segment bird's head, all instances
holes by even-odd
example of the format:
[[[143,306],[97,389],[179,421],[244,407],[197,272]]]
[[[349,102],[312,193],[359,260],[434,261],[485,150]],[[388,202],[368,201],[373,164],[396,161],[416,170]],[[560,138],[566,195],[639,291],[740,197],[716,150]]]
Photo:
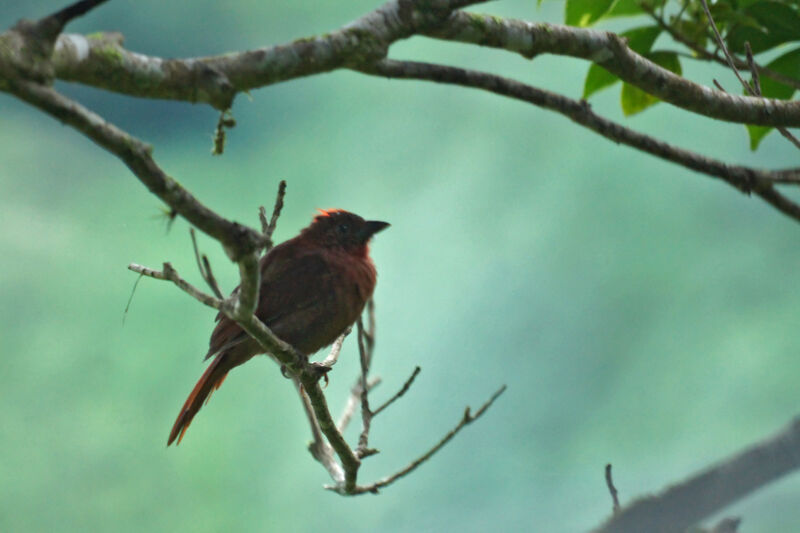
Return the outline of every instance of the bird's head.
[[[387,222],[375,221],[368,221],[353,213],[338,209],[321,210],[308,227],[302,232],[306,239],[311,239],[316,243],[329,248],[340,249],[352,253],[365,253],[367,249],[367,243],[373,235],[389,226]]]

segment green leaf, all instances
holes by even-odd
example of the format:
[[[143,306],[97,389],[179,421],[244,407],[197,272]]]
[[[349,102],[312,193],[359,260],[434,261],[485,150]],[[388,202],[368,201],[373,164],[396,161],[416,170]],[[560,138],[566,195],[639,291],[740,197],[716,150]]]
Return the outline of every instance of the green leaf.
[[[641,6],[641,0],[617,0],[608,12],[603,16],[607,17],[628,16],[640,14],[644,12]],[[660,0],[654,4],[658,4],[663,3],[663,0]]]
[[[621,105],[623,112],[627,117],[640,112],[659,102],[658,98],[643,91],[637,87],[627,83],[623,83],[621,98]],[[675,73],[680,75],[682,71],[679,59],[676,53],[657,51],[648,55],[648,58],[659,65]]]
[[[756,151],[761,142],[766,135],[771,132],[774,128],[770,127],[753,125],[746,125],[750,141],[750,147],[751,151]]]
[[[800,39],[800,17],[797,10],[782,2],[772,1],[761,1],[752,4],[743,11],[745,15],[755,20],[758,27],[754,27],[750,24],[733,26],[725,38],[730,50],[737,53],[744,53],[744,42],[749,41],[755,54],[772,48],[780,44]]]
[[[620,34],[620,36],[627,38],[629,47],[638,53],[645,55],[649,52],[658,36],[662,30],[657,26],[646,26],[636,28]],[[594,93],[612,85],[619,81],[618,77],[596,64],[592,64],[589,68],[587,74],[584,84],[583,99],[587,98]]]
[[[770,69],[785,75],[800,79],[800,47],[780,56],[765,66]],[[760,76],[760,82],[763,96],[780,99],[791,99],[795,92],[794,88],[774,80],[766,76]],[[761,142],[774,128],[764,126],[746,125],[750,141],[750,148],[753,152],[757,149]]]
[[[659,36],[662,30],[659,26],[650,26],[638,27],[627,31],[620,34],[621,37],[627,38],[629,47],[640,55],[644,55],[648,54],[658,36]]]
[[[596,64],[591,64],[588,70],[584,85],[583,96],[584,99],[588,98],[592,94],[612,85],[619,81],[618,77]]]
[[[565,8],[565,23],[568,25],[585,27],[590,25],[599,20],[612,6],[615,0],[567,0]]]
[[[770,69],[790,77],[800,80],[800,47],[782,55],[767,64],[766,67]],[[795,89],[784,84],[762,75],[760,81],[763,95],[772,98],[790,99],[794,93]]]

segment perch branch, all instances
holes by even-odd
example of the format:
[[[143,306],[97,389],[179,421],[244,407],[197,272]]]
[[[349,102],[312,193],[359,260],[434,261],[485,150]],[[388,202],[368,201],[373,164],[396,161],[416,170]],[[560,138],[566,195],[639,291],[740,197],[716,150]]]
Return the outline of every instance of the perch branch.
[[[357,494],[357,473],[361,460],[346,442],[333,420],[319,382],[327,369],[321,365],[311,364],[291,346],[278,338],[255,314],[260,282],[259,251],[271,244],[271,234],[282,205],[285,183],[281,184],[272,220],[261,233],[221,217],[202,204],[155,163],[148,146],[47,85],[52,79],[52,42],[60,31],[59,27],[47,34],[37,35],[37,22],[16,27],[0,35],[0,88],[74,128],[123,161],[148,189],[197,228],[219,241],[239,269],[240,286],[229,298],[222,299],[207,295],[181,278],[169,263],[164,263],[162,272],[132,263],[128,268],[142,275],[170,281],[201,302],[215,308],[234,321],[291,374],[303,400],[316,442],[323,443],[320,433],[328,440],[327,445],[317,447],[315,456],[323,463],[336,483],[336,490],[344,494]],[[298,48],[288,47],[277,52],[283,62],[278,67],[289,71],[287,79],[361,62],[371,62],[385,55],[388,43],[411,34],[418,28],[439,22],[454,9],[471,4],[470,0],[429,0],[420,4],[392,1],[339,31],[313,42],[295,43],[308,53],[297,55]],[[212,65],[201,65],[198,78],[213,85],[205,100],[224,111],[229,108],[235,91],[227,77]],[[363,362],[361,398],[369,413],[366,394],[370,387],[366,375],[374,341],[374,318],[369,304],[370,331],[359,335]],[[75,16],[102,2],[84,0],[55,17],[56,22]],[[412,470],[451,438],[452,432],[432,452],[379,486],[384,486]],[[502,389],[472,417],[468,409],[458,430],[481,415]],[[106,35],[96,40],[108,46],[120,46],[119,36]],[[90,48],[73,43],[80,63]],[[192,102],[204,92],[188,83]],[[346,50],[330,57],[328,45],[340,45]],[[263,66],[267,64],[263,50],[251,58]],[[311,65],[319,53],[327,65]],[[334,450],[342,465],[333,459],[330,449]],[[207,263],[197,262],[208,272]],[[365,341],[370,353],[363,353]],[[122,55],[111,53],[116,61]],[[135,82],[146,87],[141,78]],[[196,258],[200,256],[195,240]],[[230,73],[248,77],[248,73]],[[361,456],[369,452],[361,447]]]

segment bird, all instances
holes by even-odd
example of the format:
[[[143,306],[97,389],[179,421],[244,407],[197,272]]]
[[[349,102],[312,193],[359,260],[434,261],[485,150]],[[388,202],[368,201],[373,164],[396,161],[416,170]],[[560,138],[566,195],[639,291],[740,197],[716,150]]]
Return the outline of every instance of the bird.
[[[369,242],[373,235],[389,226],[386,222],[367,220],[353,213],[339,209],[320,210],[310,224],[295,237],[277,245],[261,258],[259,264],[261,279],[255,315],[279,338],[307,356],[331,344],[357,320],[374,291],[377,276],[375,267],[369,255]],[[184,403],[169,435],[167,447],[175,441],[179,444],[193,419],[213,391],[219,388],[229,371],[259,354],[265,353],[257,341],[244,332],[236,322],[220,313],[215,318],[217,323],[211,335],[205,360],[213,359]]]

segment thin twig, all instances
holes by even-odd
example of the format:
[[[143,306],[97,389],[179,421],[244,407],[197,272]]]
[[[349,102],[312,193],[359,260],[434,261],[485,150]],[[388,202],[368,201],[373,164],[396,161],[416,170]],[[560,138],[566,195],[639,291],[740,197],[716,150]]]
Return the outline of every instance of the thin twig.
[[[379,489],[389,485],[413,471],[429,459],[444,446],[462,429],[480,417],[506,389],[506,385],[504,385],[492,395],[488,401],[481,406],[475,414],[471,414],[470,408],[467,407],[460,422],[435,445],[425,453],[397,472],[391,475],[369,485],[356,487],[354,494],[359,494],[368,492],[377,493]],[[337,490],[337,487],[325,487],[332,490]]]
[[[220,299],[225,299],[219,287],[216,279],[212,271],[209,260],[205,254],[200,254],[198,247],[194,228],[189,227],[189,230],[197,265],[202,277],[206,282],[216,297]]]
[[[330,351],[328,355],[320,364],[327,367],[331,367],[337,363],[345,338],[349,335],[352,329],[352,326],[346,329],[345,332],[340,335],[333,344]]]
[[[195,227],[220,242],[232,260],[236,261],[241,257],[261,248],[264,243],[261,233],[224,218],[203,204],[179,183],[162,170],[153,159],[151,147],[110,123],[77,102],[62,95],[51,87],[23,80],[7,80],[6,90],[63,123],[68,124],[120,159],[147,188]]]
[[[137,278],[132,288],[132,290],[124,310],[122,322],[124,326],[124,324],[134,295],[139,283],[143,276],[141,273]]]
[[[362,387],[360,376],[359,376],[352,388],[349,396],[340,416],[337,426],[340,433],[345,432],[360,402]],[[376,376],[369,379],[367,383],[367,389],[369,393],[383,381],[380,377]]]
[[[72,20],[85,14],[94,8],[106,2],[108,0],[81,0],[70,5],[47,17],[59,22],[62,28]]]
[[[324,466],[333,480],[338,484],[344,483],[345,476],[342,467],[334,457],[332,449],[325,439],[323,435],[318,422],[311,402],[302,385],[297,378],[293,378],[293,382],[300,397],[303,408],[309,422],[312,435],[312,441],[308,447],[309,451],[314,458]]]
[[[709,22],[717,43],[726,58],[728,65],[734,73],[737,78],[745,88],[749,88],[747,82],[743,79],[738,70],[736,64],[727,47],[724,43],[724,41],[711,14],[706,0],[701,0],[701,4]]]
[[[274,245],[272,238],[272,236],[276,228],[277,221],[283,207],[287,184],[285,180],[281,180],[279,184],[278,190],[275,203],[270,221],[267,221],[266,214],[266,210],[263,205],[259,207],[259,216],[261,224],[262,232],[266,240],[265,253],[267,253]]]
[[[711,14],[706,0],[701,0],[701,3],[712,30],[717,43],[725,56],[729,66],[746,91],[752,96],[761,97],[760,85],[758,81],[757,69],[755,68],[750,47],[749,42],[746,43],[746,48],[748,55],[748,59],[751,69],[754,74],[754,78],[757,90],[743,79],[738,70],[736,64],[723,39],[715,23]],[[778,125],[776,128],[781,134],[785,138],[789,141],[800,150],[800,141],[784,127]]]
[[[171,281],[182,290],[200,302],[210,307],[220,310],[224,307],[225,301],[214,297],[201,291],[180,277],[175,269],[168,262],[164,262],[162,271],[155,270],[135,263],[128,264],[128,269],[139,274],[156,279]]]
[[[800,222],[800,205],[783,195],[771,185],[783,175],[766,170],[730,164],[677,147],[650,136],[643,134],[600,116],[593,112],[588,104],[510,79],[479,71],[422,62],[387,60],[376,63],[362,72],[378,76],[402,79],[416,79],[476,88],[529,103],[533,105],[557,112],[615,142],[631,146],[641,151],[708,175],[719,178],[745,194],[754,193],[781,212]]]
[[[760,83],[758,70],[755,63],[750,42],[746,40],[745,44],[746,54],[747,61],[751,72],[752,82],[753,89],[756,95],[762,96],[762,92]]]
[[[720,56],[716,53],[711,53],[702,47],[671,25],[666,22],[663,17],[659,16],[645,3],[639,3],[644,11],[649,14],[660,27],[669,33],[674,40],[684,45],[696,54],[692,59],[699,59],[713,61],[723,65],[728,65],[726,58]],[[800,89],[800,80],[796,79],[754,62],[754,65],[759,74],[767,77],[796,89]],[[746,62],[732,54],[730,55],[733,60],[736,67],[741,69],[750,68]],[[675,20],[679,20],[683,12],[683,8],[680,13],[675,16]],[[687,1],[684,6],[688,5]],[[716,49],[719,50],[718,44]]]
[[[368,395],[369,388],[367,382],[371,359],[371,351],[366,346],[364,340],[364,329],[361,317],[358,318],[357,325],[357,336],[360,359],[361,377],[361,397],[362,431],[359,437],[356,452],[357,457],[365,457],[370,451],[368,448],[369,433],[371,425],[372,413],[370,409]]]
[[[213,141],[211,155],[223,155],[226,141],[226,130],[235,127],[237,121],[233,118],[231,109],[229,108],[221,111],[215,131]]]
[[[373,411],[372,412],[372,418],[376,416],[390,405],[395,401],[401,397],[407,392],[417,376],[421,370],[420,366],[416,366],[410,377],[407,380],[399,391],[393,396]]]
[[[605,468],[605,478],[607,487],[612,498],[613,505],[612,509],[614,514],[619,513],[620,506],[618,496],[618,492],[614,484],[612,476],[612,466],[609,462]]]

